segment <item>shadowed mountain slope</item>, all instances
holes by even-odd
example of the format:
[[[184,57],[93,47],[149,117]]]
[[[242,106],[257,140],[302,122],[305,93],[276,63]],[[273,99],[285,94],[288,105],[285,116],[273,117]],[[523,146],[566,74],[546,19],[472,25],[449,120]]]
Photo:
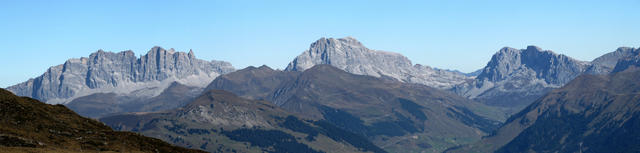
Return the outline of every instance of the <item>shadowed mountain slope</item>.
[[[392,80],[363,75],[355,75],[329,65],[317,65],[302,72],[293,72],[273,70],[265,66],[258,68],[252,67],[218,77],[206,89],[221,89],[236,93],[243,97],[268,100],[290,112],[316,120],[325,120],[341,128],[366,137],[377,145],[391,152],[437,152],[454,145],[472,142],[479,139],[482,135],[495,129],[499,124],[499,116],[504,115],[491,108],[451,93],[423,85],[404,83]]]
[[[11,92],[0,89],[0,131],[0,150],[11,152],[122,152],[124,151],[131,152],[202,152],[203,151],[193,150],[173,146],[158,139],[145,137],[131,132],[117,132],[100,122],[79,116],[62,105],[49,105],[30,98],[14,96]]]
[[[312,153],[319,152],[386,152],[362,137],[338,128],[324,121],[314,121],[296,117],[269,102],[250,100],[239,97],[232,93],[220,90],[209,90],[187,105],[178,109],[155,113],[139,113],[120,115],[103,118],[100,120],[117,129],[138,132],[148,136],[159,138],[178,145],[193,148],[197,148],[213,152],[268,152],[289,153],[306,152]]]
[[[529,46],[525,49],[517,49],[506,47],[497,52],[474,80],[457,85],[451,90],[455,93],[486,104],[503,108],[510,114],[516,113],[550,91],[561,87],[578,76],[584,74],[607,74],[614,71],[616,64],[620,61],[636,56],[640,53],[638,49],[626,47],[621,47],[614,51],[601,56],[590,62],[576,60],[565,55],[555,53],[549,50],[543,50],[535,46]]]
[[[608,75],[582,75],[561,88],[553,91],[536,101],[522,111],[513,116],[493,135],[484,139],[476,144],[455,149],[450,152],[560,152],[564,153],[581,152],[640,152],[640,134],[637,129],[640,128],[640,71],[636,68],[631,68],[624,71]]]
[[[174,109],[185,105],[194,99],[201,93],[203,88],[193,87],[184,85],[174,81],[170,86],[166,88],[163,92],[156,96],[148,98],[144,97],[137,97],[134,95],[128,94],[106,93],[99,93],[77,98],[65,105],[79,114],[83,116],[94,118],[98,118],[110,115],[132,112],[150,112]]]

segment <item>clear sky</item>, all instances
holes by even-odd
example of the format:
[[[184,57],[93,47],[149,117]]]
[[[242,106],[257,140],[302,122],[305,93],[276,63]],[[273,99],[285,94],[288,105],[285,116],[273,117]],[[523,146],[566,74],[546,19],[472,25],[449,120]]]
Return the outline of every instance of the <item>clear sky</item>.
[[[51,1],[1,0],[0,8],[0,87],[6,87],[40,75],[49,67],[63,63],[69,58],[85,57],[99,49],[116,52],[130,49],[140,56],[156,45],[181,51],[193,49],[198,59],[230,61],[236,68],[265,65],[282,69],[296,56],[308,48],[310,44],[321,37],[338,37],[353,36],[369,48],[402,53],[417,64],[469,72],[483,67],[494,53],[502,47],[524,48],[528,45],[535,45],[582,60],[591,60],[598,56],[622,46],[640,47],[640,0],[618,1],[528,1],[521,0],[499,1],[459,1],[455,0],[429,1],[342,1],[320,0],[270,1],[164,1],[160,0],[146,1]]]

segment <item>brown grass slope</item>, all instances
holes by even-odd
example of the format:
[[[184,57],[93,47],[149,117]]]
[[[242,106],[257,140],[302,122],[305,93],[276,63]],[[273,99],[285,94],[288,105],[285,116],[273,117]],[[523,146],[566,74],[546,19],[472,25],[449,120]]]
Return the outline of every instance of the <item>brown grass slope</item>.
[[[3,152],[186,152],[203,152],[198,150],[187,149],[171,145],[158,139],[145,137],[135,133],[114,131],[109,127],[98,121],[80,116],[69,109],[62,105],[49,105],[30,98],[16,96],[7,90],[0,89],[0,132],[0,149]]]

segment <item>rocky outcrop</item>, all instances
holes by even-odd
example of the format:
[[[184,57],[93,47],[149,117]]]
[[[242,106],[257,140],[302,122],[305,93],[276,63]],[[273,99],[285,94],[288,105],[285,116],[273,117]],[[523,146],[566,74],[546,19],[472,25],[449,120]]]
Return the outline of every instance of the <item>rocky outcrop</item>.
[[[637,55],[637,56],[625,58],[620,60],[613,69],[611,73],[615,73],[623,71],[633,67],[640,67],[640,55]]]
[[[547,50],[543,50],[535,46],[528,46],[527,49],[503,48],[494,55],[487,65],[477,77],[472,81],[457,85],[452,90],[457,94],[486,103],[490,105],[507,107],[512,108],[522,108],[534,100],[552,89],[560,87],[584,72],[586,68],[590,66],[589,62],[580,61],[561,54],[557,54]]]
[[[580,152],[640,152],[640,141],[637,141],[640,133],[636,130],[640,124],[640,106],[638,102],[640,98],[640,71],[636,68],[630,68],[620,72],[604,75],[581,75],[561,88],[555,90],[538,99],[520,112],[510,117],[504,125],[491,135],[474,144],[453,148],[448,152],[462,152],[466,153],[473,152],[549,152],[571,153]]]
[[[595,59],[591,62],[593,64],[587,70],[588,75],[589,74],[606,74],[612,72],[619,61],[637,56],[640,54],[640,48],[620,47],[615,51],[605,54]]]
[[[409,59],[401,54],[390,52],[374,50],[367,48],[360,42],[354,38],[350,37],[337,39],[331,38],[322,38],[311,44],[310,48],[297,57],[287,66],[286,71],[303,71],[319,64],[328,64],[348,72],[361,75],[367,75],[377,77],[390,78],[404,82],[422,84],[433,87],[443,89],[451,88],[453,85],[461,83],[470,78],[462,73],[443,70],[417,64],[413,65]]]
[[[133,93],[139,96],[146,97],[151,97],[159,94],[173,82],[176,81],[189,86],[204,87],[212,80],[219,75],[233,71],[234,69],[230,63],[221,61],[208,61],[197,59],[192,50],[188,53],[182,52],[177,52],[172,49],[166,50],[160,47],[153,47],[147,54],[137,58],[133,51],[125,51],[116,53],[99,50],[88,57],[84,57],[77,59],[69,59],[63,64],[51,67],[41,76],[7,88],[17,95],[30,97],[51,103],[65,103],[70,101],[77,97],[85,96],[95,93]]]
[[[503,48],[494,55],[487,65],[475,79],[455,86],[452,91],[458,94],[490,105],[504,107],[514,113],[525,107],[543,95],[554,89],[561,87],[581,74],[606,74],[623,70],[630,66],[636,65],[640,49],[636,49],[627,47],[620,47],[616,51],[608,53],[597,58],[590,62],[576,60],[561,54],[557,54],[547,50],[543,50],[535,46],[528,46],[527,49],[516,49],[507,47]]]

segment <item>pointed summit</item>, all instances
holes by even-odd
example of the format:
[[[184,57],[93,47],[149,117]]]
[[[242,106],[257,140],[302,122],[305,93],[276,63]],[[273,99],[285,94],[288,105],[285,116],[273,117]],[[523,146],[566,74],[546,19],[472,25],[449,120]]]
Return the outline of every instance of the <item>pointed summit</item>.
[[[188,53],[188,56],[191,58],[195,58],[195,55],[193,51],[192,50],[191,48]]]

